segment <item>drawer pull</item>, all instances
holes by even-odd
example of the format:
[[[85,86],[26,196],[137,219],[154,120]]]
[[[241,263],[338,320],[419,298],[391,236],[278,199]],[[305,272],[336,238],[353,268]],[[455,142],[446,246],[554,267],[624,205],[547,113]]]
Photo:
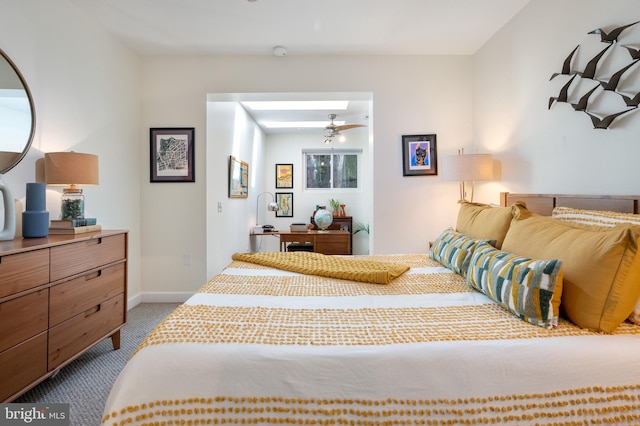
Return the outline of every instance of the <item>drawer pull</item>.
[[[86,274],[84,277],[86,282],[97,278],[101,276],[102,274],[102,270],[100,270],[90,274]]]
[[[99,304],[94,307],[86,311],[85,310],[84,317],[86,318],[100,311],[101,307],[101,304]]]
[[[103,243],[102,242],[102,238],[94,238],[96,239],[91,239],[86,242],[87,247],[88,246],[91,245],[95,245]]]

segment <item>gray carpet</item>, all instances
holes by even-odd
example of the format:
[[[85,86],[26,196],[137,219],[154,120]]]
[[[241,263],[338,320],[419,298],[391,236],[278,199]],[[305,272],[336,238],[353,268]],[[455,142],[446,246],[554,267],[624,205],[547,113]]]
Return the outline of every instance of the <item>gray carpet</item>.
[[[106,339],[66,366],[56,375],[40,384],[13,402],[22,403],[70,403],[70,424],[74,426],[96,426],[100,424],[103,409],[110,390],[115,380],[135,349],[148,333],[163,319],[176,308],[177,304],[152,303],[138,305],[128,312],[127,323],[123,328],[121,334],[121,350],[113,350],[111,339]]]

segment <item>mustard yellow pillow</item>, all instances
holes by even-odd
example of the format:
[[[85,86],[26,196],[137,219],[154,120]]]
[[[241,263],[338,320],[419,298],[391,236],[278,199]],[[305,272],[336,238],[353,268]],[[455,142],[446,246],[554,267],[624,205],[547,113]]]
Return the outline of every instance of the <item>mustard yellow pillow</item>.
[[[522,206],[513,205],[514,218],[504,240],[502,250],[523,256],[540,259],[562,259],[564,273],[561,312],[570,320],[579,326],[590,330],[611,332],[628,317],[640,295],[640,257],[638,253],[638,228],[632,225],[624,224],[611,228],[582,227],[532,213]]]
[[[640,214],[622,213],[607,211],[589,210],[570,208],[570,207],[556,206],[552,212],[552,218],[578,224],[589,225],[595,225],[605,227],[613,227],[621,223],[628,223],[640,225]],[[636,324],[640,325],[640,298],[629,316],[628,320]]]
[[[495,248],[500,249],[512,219],[512,209],[509,207],[496,207],[486,204],[461,201],[456,226],[456,231],[478,239],[496,240]]]

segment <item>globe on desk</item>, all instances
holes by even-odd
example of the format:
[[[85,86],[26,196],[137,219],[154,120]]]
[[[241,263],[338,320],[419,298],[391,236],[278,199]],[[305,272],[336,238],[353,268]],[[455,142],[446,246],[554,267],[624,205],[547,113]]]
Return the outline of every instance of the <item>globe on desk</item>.
[[[314,221],[321,231],[325,232],[327,228],[331,225],[333,221],[333,217],[332,213],[325,209],[320,209],[315,212]]]

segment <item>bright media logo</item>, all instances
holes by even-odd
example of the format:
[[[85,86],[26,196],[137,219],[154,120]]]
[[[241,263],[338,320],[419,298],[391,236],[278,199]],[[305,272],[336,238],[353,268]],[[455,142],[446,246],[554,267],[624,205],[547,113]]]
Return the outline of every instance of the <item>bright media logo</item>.
[[[5,425],[27,425],[50,426],[70,426],[69,415],[69,404],[65,403],[55,404],[26,404],[10,403],[8,404],[0,404],[0,424]]]

